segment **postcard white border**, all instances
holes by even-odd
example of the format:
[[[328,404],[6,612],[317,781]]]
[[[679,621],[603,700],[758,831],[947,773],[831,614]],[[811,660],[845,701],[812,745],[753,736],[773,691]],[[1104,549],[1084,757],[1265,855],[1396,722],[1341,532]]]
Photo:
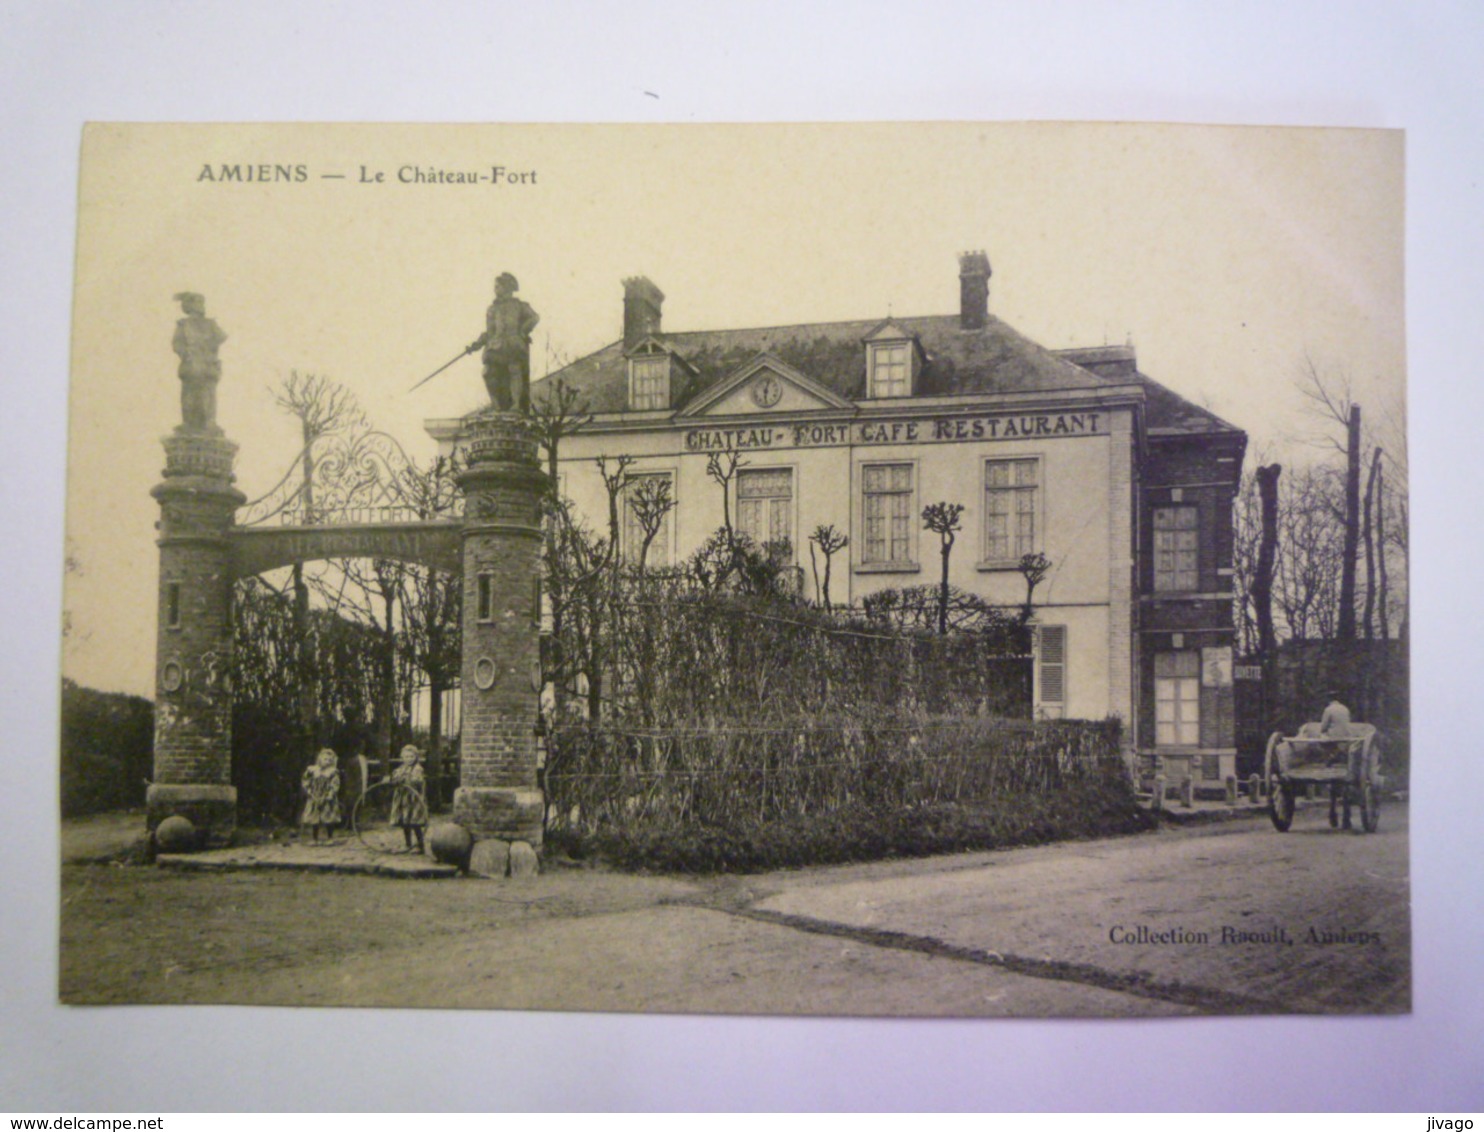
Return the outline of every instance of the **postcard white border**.
[[[1478,11],[1442,4],[1346,9],[1305,1],[1245,6],[1222,16],[1158,4],[821,6],[795,17],[777,10],[629,2],[616,7],[365,4],[354,9],[196,2],[187,9],[138,3],[85,8],[25,2],[9,17],[18,66],[0,78],[7,160],[0,186],[7,226],[0,354],[9,404],[1,415],[5,540],[3,746],[9,764],[3,797],[0,940],[7,969],[0,1022],[0,1094],[24,1109],[150,1111],[204,1108],[1248,1108],[1480,1108],[1476,1053],[1484,1044],[1479,957],[1484,759],[1452,757],[1446,781],[1426,768],[1434,752],[1478,749],[1468,724],[1480,662],[1479,535],[1459,526],[1460,506],[1479,480],[1481,233],[1481,83],[1470,52],[1484,30]],[[1125,119],[1401,127],[1408,129],[1410,394],[1413,425],[1416,780],[1412,828],[1415,1014],[1409,1018],[1088,1022],[861,1021],[204,1008],[63,1008],[56,1006],[55,753],[65,399],[77,153],[83,120],[864,120],[877,119]],[[1272,1073],[1286,1050],[1309,1066],[1301,1077]],[[892,83],[878,82],[890,47]]]

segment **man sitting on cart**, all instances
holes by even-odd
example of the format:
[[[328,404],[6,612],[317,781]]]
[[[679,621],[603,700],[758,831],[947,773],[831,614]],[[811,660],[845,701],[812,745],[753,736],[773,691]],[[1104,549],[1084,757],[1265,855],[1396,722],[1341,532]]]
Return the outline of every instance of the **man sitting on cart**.
[[[1347,739],[1355,737],[1349,708],[1342,702],[1338,691],[1330,691],[1327,695],[1329,701],[1320,718],[1320,732],[1322,736],[1335,739]]]

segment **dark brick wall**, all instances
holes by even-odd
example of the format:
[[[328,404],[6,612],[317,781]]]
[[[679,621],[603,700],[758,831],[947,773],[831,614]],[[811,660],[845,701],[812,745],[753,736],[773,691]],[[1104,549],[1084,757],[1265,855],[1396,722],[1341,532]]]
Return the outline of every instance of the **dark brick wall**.
[[[1238,488],[1245,445],[1244,434],[1151,439],[1141,471],[1141,508],[1138,548],[1139,633],[1137,666],[1139,685],[1137,700],[1139,746],[1146,751],[1155,747],[1155,718],[1154,655],[1177,648],[1190,651],[1234,645],[1232,602],[1229,595],[1233,587],[1232,566],[1233,546],[1232,505]],[[1196,590],[1181,594],[1155,591],[1153,515],[1156,507],[1192,506],[1198,509],[1198,574]],[[1205,687],[1200,688],[1200,744],[1201,748],[1232,748],[1237,740],[1233,687]]]
[[[461,765],[462,785],[535,788],[535,728],[538,700],[539,627],[534,603],[534,580],[539,574],[540,532],[474,530],[465,536],[463,595],[465,618],[463,643]],[[487,577],[490,588],[490,620],[478,619],[480,577]],[[488,688],[481,687],[492,673],[494,680]]]
[[[538,584],[541,546],[539,499],[547,479],[538,467],[536,441],[519,417],[499,415],[477,421],[470,429],[471,466],[458,478],[466,499],[463,551],[463,618],[461,783],[455,797],[454,816],[478,838],[499,838],[540,844],[542,804],[537,784],[536,726],[540,693]]]
[[[193,783],[226,784],[230,783],[231,703],[228,681],[232,658],[230,553],[224,542],[162,542],[158,606],[154,781],[175,784]],[[169,592],[171,585],[179,585],[179,625],[169,624]]]
[[[236,446],[220,437],[174,435],[165,440],[167,462],[164,480],[151,492],[160,504],[155,719],[153,782],[164,785],[229,786],[231,778],[232,563],[226,534],[244,497],[231,484],[231,466]]]
[[[1154,596],[1153,513],[1156,508],[1170,506],[1195,506],[1199,514],[1199,593],[1228,592],[1232,585],[1233,531],[1230,512],[1238,489],[1244,441],[1222,439],[1157,440],[1150,443],[1142,474],[1143,514],[1141,518],[1139,584],[1140,593]],[[1207,608],[1190,626],[1196,628],[1211,624],[1216,611]],[[1231,611],[1228,603],[1225,624],[1229,626]]]

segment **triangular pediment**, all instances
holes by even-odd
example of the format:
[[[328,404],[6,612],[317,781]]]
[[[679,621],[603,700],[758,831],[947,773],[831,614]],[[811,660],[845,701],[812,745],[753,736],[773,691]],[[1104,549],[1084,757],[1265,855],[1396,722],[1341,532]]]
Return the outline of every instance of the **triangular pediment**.
[[[825,385],[788,365],[770,353],[764,351],[703,392],[677,415],[684,417],[717,416],[852,408],[852,403]]]
[[[668,344],[661,339],[653,335],[648,335],[624,349],[625,357],[648,356],[660,354],[669,354],[674,356],[674,351]]]
[[[905,329],[892,319],[888,317],[875,325],[861,340],[868,342],[898,341],[908,339],[915,339],[916,335]]]

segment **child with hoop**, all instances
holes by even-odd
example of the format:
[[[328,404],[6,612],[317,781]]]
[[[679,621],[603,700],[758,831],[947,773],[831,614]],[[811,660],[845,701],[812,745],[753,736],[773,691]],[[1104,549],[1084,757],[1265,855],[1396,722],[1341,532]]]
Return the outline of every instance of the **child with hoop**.
[[[409,743],[401,751],[399,766],[393,770],[391,777],[393,796],[390,810],[389,821],[403,830],[405,845],[404,852],[413,852],[413,838],[416,838],[416,853],[425,853],[424,835],[428,820],[428,808],[425,790],[425,776],[420,749]]]

